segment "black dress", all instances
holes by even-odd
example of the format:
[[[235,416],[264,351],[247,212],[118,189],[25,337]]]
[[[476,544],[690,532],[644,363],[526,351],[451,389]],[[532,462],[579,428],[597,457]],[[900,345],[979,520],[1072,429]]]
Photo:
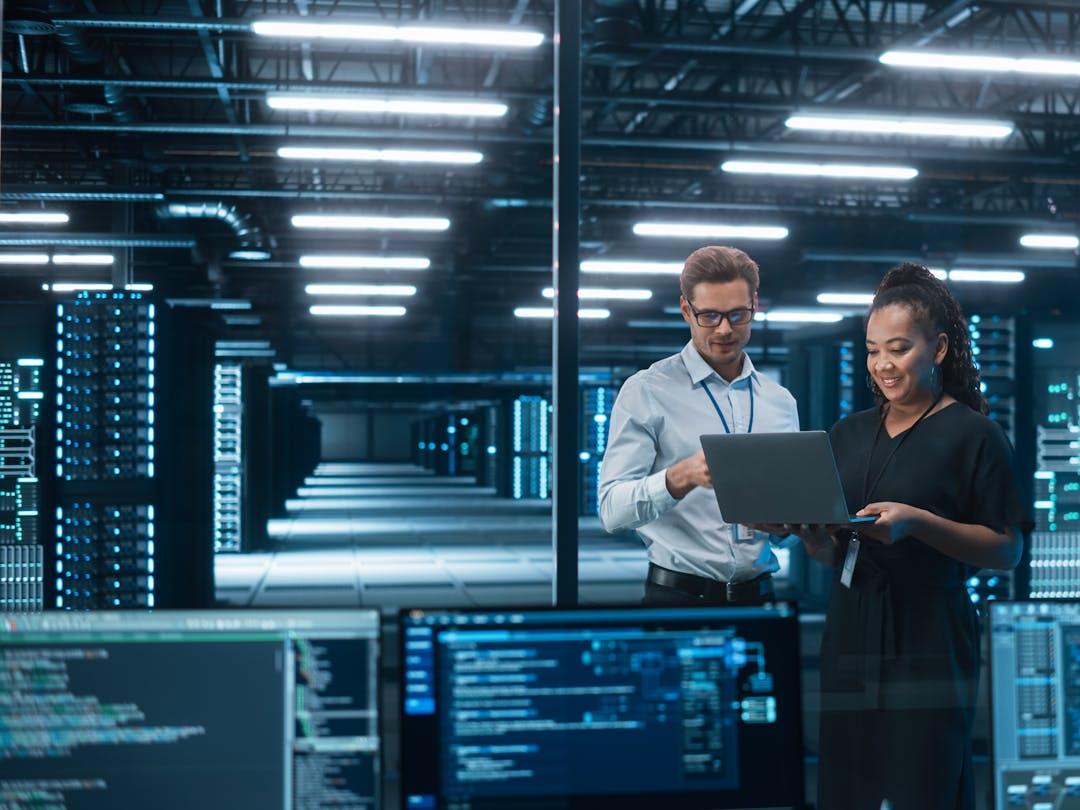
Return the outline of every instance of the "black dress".
[[[877,810],[887,797],[895,810],[970,810],[975,804],[970,741],[979,675],[979,624],[964,582],[976,571],[909,536],[889,545],[863,538],[850,589],[841,585],[839,563],[833,580],[821,650],[822,702],[818,810]],[[833,426],[831,436],[851,513],[873,501],[892,501],[916,506],[961,523],[985,525],[1000,531],[1020,526],[1023,514],[1008,441],[999,425],[961,403],[952,403],[906,432],[890,438],[874,409],[852,415]],[[840,546],[840,563],[847,549],[847,540]],[[882,471],[887,455],[901,442]]]

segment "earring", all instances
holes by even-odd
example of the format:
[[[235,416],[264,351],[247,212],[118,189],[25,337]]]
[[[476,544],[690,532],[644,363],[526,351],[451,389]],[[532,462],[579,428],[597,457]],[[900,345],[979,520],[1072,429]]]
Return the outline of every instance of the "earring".
[[[938,388],[942,386],[942,376],[941,365],[936,364],[932,366],[931,375],[931,388]]]

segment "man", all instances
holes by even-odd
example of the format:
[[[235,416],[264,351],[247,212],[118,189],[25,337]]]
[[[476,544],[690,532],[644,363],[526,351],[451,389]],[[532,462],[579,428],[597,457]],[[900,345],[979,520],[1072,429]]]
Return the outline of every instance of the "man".
[[[704,433],[796,431],[800,428],[795,400],[789,391],[758,372],[745,352],[757,306],[758,266],[747,254],[737,248],[710,246],[695,251],[687,259],[681,274],[681,312],[691,331],[690,342],[679,352],[628,378],[621,390],[611,412],[609,439],[601,469],[599,510],[602,523],[608,532],[635,529],[645,542],[650,559],[644,604],[759,604],[773,597],[771,575],[779,566],[766,534],[723,522],[698,436]]]

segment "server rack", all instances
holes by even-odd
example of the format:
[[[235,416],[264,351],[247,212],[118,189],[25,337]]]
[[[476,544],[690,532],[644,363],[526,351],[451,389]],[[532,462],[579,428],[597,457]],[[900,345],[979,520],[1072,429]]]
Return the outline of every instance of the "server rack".
[[[44,479],[47,527],[56,544],[46,548],[45,606],[73,610],[113,608],[202,607],[212,603],[210,411],[209,371],[212,355],[206,324],[194,313],[178,313],[137,291],[86,292],[55,304],[55,386],[50,430],[56,441]]]

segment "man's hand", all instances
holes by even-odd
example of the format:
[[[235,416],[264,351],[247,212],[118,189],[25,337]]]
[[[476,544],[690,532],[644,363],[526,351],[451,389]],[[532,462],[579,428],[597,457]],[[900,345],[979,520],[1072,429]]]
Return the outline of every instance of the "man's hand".
[[[669,492],[675,499],[681,499],[691,492],[696,487],[705,487],[711,489],[713,485],[705,459],[703,450],[668,467],[665,476],[666,485]]]

